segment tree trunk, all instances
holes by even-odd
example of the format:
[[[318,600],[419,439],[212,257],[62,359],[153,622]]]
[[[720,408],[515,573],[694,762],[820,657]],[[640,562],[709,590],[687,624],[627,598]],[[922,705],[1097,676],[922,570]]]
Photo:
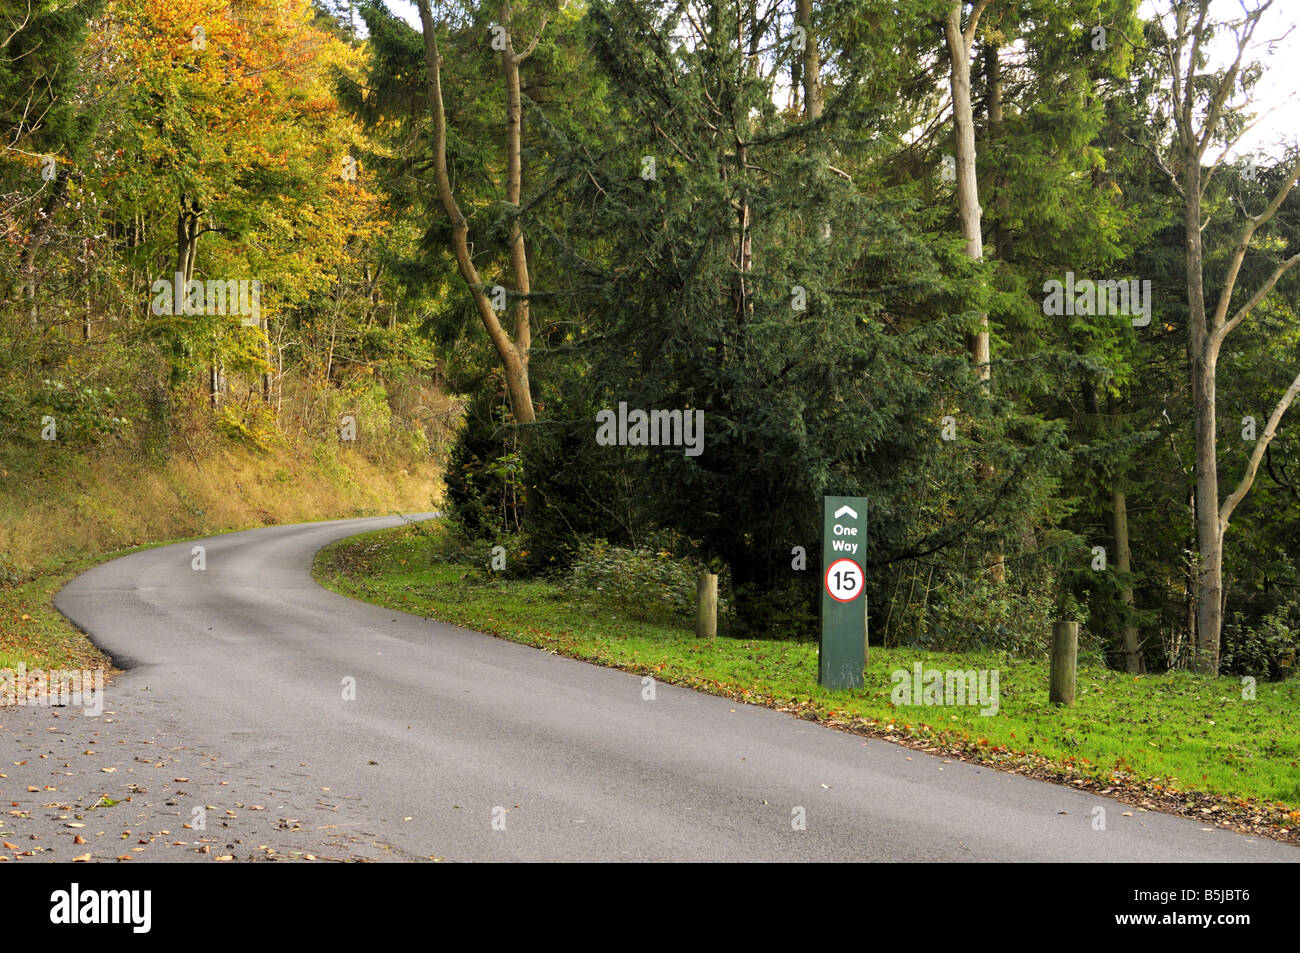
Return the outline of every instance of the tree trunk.
[[[959,220],[968,258],[974,261],[983,261],[982,228],[982,209],[979,202],[973,108],[971,94],[970,61],[978,21],[989,0],[981,0],[973,10],[964,28],[962,23],[963,1],[951,4],[944,22],[944,31],[951,62],[950,76],[956,157],[956,187]],[[966,337],[969,357],[977,375],[987,385],[991,378],[990,350],[987,313],[980,313],[978,320],[978,329]],[[989,568],[993,579],[999,583],[1005,581],[1005,563],[1001,553],[993,553]],[[991,465],[980,463],[976,465],[977,479],[990,481],[994,475]]]
[[[499,322],[471,257],[468,244],[468,224],[452,192],[446,157],[447,129],[440,74],[441,58],[437,48],[434,23],[428,0],[418,0],[424,43],[427,93],[433,117],[435,175],[440,201],[451,223],[452,243],[459,271],[470,291],[477,311],[502,364],[513,415],[517,424],[532,424],[536,419],[529,386],[527,350],[522,352]],[[524,342],[528,340],[528,329],[516,327],[517,336],[522,330]],[[531,49],[522,54],[513,54],[517,64]],[[527,308],[516,314],[527,318]],[[521,242],[517,247],[520,254],[524,250]]]
[[[1112,485],[1112,521],[1114,542],[1116,554],[1116,570],[1122,580],[1120,584],[1120,599],[1123,606],[1122,637],[1126,672],[1137,673],[1142,670],[1138,633],[1133,617],[1134,603],[1134,590],[1131,578],[1131,553],[1128,528],[1126,495],[1117,478]]]
[[[812,26],[812,0],[796,0],[795,23],[805,29],[805,45],[802,58],[802,79],[804,95],[804,119],[810,121],[815,121],[822,115],[824,108],[824,91],[820,78],[820,65],[818,48]]]
[[[1193,412],[1195,472],[1195,523],[1198,555],[1196,590],[1197,634],[1193,666],[1201,674],[1217,675],[1222,614],[1222,529],[1219,517],[1216,416],[1216,386],[1217,344],[1209,332],[1203,285],[1203,252],[1201,222],[1201,182],[1200,159],[1195,142],[1189,140],[1185,146],[1185,212],[1186,270],[1189,312],[1189,341]]]
[[[55,211],[66,195],[69,174],[68,167],[64,166],[57,169],[51,192],[34,223],[26,245],[20,257],[18,289],[20,293],[19,297],[26,302],[27,319],[31,330],[36,331],[39,325],[38,308],[36,302],[38,280],[35,260],[38,251],[52,222]]]
[[[262,392],[263,400],[267,407],[272,406],[273,390],[272,353],[269,335],[269,318],[262,316],[261,321],[261,327],[264,337],[264,345],[263,343],[265,368],[261,376]]]
[[[963,34],[962,19],[963,2],[956,2],[950,7],[944,26],[951,63],[950,83],[953,105],[954,132],[956,155],[956,187],[959,219],[968,257],[976,262],[983,259],[982,230],[982,211],[979,201],[976,167],[976,152],[970,76],[970,57],[974,35],[975,17]],[[967,337],[970,358],[980,378],[987,381],[991,375],[987,313],[979,316],[980,329]]]
[[[988,121],[986,144],[990,148],[1001,138],[1004,121],[1002,94],[1003,87],[1000,63],[1000,49],[995,43],[989,43],[984,50],[984,66],[987,97]],[[1011,234],[1006,222],[1010,213],[1010,200],[1004,188],[1005,176],[1000,170],[993,175],[994,213],[993,229],[994,239],[994,254],[999,260],[1008,261],[1012,253]]]
[[[532,405],[529,376],[529,362],[531,343],[530,276],[523,231],[518,216],[520,210],[522,187],[522,116],[521,87],[519,66],[521,59],[514,49],[510,28],[511,10],[509,0],[502,0],[501,24],[506,28],[505,48],[502,52],[507,96],[507,168],[506,199],[515,209],[510,221],[508,241],[512,269],[518,295],[515,308],[514,348],[518,357],[515,388],[526,395],[528,421],[521,420],[516,407],[516,420],[532,423]],[[521,432],[521,439],[528,440],[527,435]]]

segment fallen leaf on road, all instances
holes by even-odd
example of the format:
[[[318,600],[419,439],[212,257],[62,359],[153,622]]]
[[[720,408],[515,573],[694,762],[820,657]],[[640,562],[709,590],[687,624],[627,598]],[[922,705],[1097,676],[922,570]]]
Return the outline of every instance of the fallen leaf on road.
[[[73,862],[89,862],[92,856],[91,853],[87,853],[73,858]]]

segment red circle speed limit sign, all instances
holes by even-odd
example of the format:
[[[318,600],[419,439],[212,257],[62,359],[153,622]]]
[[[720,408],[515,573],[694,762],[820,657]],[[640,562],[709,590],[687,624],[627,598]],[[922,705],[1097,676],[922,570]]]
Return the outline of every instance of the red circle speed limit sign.
[[[825,579],[825,587],[828,594],[834,599],[841,602],[851,602],[863,592],[865,577],[863,570],[855,561],[846,558],[834,561],[827,569]]]

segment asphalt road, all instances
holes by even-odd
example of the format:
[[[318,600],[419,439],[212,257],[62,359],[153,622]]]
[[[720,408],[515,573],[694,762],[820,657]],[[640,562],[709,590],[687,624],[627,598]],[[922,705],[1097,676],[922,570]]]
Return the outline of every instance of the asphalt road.
[[[55,604],[130,670],[108,686],[106,715],[90,719],[74,709],[7,709],[0,721],[3,799],[22,802],[24,816],[4,822],[42,847],[44,859],[69,859],[75,850],[109,860],[138,839],[137,860],[253,858],[660,861],[1297,861],[1297,848],[1135,808],[1094,795],[838,732],[776,712],[659,683],[648,701],[640,677],[583,663],[460,628],[365,604],[322,590],[309,576],[313,554],[332,540],[399,522],[380,518],[267,528],[144,551],[98,566],[69,583]],[[205,808],[206,830],[181,829],[197,805]],[[130,802],[86,812],[101,793]],[[206,570],[191,569],[195,544],[206,547]],[[1105,807],[1106,830],[1093,830],[1094,806]],[[92,835],[84,847],[70,844],[74,830]],[[355,680],[355,701],[344,698],[348,678]]]

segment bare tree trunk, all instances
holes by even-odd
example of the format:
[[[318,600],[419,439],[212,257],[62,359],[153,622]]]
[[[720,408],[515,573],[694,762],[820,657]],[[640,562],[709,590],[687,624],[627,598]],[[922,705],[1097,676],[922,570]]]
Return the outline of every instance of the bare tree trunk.
[[[36,262],[37,251],[43,246],[46,234],[52,222],[55,211],[66,195],[69,173],[65,165],[57,170],[51,191],[34,223],[26,245],[20,257],[18,287],[21,299],[26,301],[27,319],[31,330],[36,331],[39,325],[38,307],[36,301],[38,284]]]
[[[85,265],[83,280],[85,299],[85,309],[82,328],[83,334],[83,341],[90,341],[92,333],[92,302],[91,283],[93,271],[91,260],[91,240],[87,239],[83,241],[83,258]]]
[[[989,43],[984,50],[984,65],[987,94],[988,124],[986,142],[990,147],[1002,137],[1004,115],[1002,94],[1003,88],[1000,61],[1000,49],[995,43]],[[1011,255],[1011,234],[1007,224],[1010,206],[1010,200],[1004,188],[1005,177],[1002,171],[994,172],[994,255],[1005,262]]]
[[[805,29],[805,44],[802,60],[802,79],[804,95],[804,119],[810,121],[815,121],[822,115],[824,108],[824,90],[821,82],[819,52],[812,24],[812,0],[796,0],[795,23]]]
[[[1133,585],[1131,579],[1131,553],[1128,527],[1126,494],[1116,481],[1112,486],[1112,521],[1114,542],[1116,553],[1116,569],[1122,580],[1120,584],[1120,597],[1123,608],[1122,643],[1125,655],[1126,672],[1131,673],[1141,672],[1142,662],[1137,629],[1132,615],[1135,601]]]
[[[950,76],[956,157],[956,187],[959,220],[968,258],[974,261],[983,261],[982,210],[979,202],[973,108],[971,94],[970,60],[979,19],[992,0],[978,0],[964,26],[962,22],[964,3],[958,0],[949,7],[943,26],[951,63]],[[990,350],[987,313],[980,313],[978,320],[978,329],[968,335],[967,344],[970,359],[980,380],[988,384],[991,378]],[[993,579],[999,583],[1005,580],[1005,563],[1001,553],[993,553],[989,568]],[[978,480],[991,480],[994,476],[992,466],[980,462],[976,467]]]
[[[1247,218],[1224,275],[1213,314],[1209,313],[1204,292],[1202,195],[1223,156],[1203,168],[1202,163],[1238,80],[1243,58],[1261,18],[1273,0],[1246,11],[1244,17],[1230,24],[1210,21],[1210,0],[1196,0],[1171,5],[1173,36],[1162,19],[1167,56],[1172,67],[1168,96],[1177,136],[1176,162],[1173,170],[1154,152],[1157,163],[1183,200],[1189,330],[1189,363],[1194,417],[1196,568],[1196,635],[1194,665],[1201,674],[1218,674],[1224,605],[1222,572],[1224,536],[1233,510],[1251,487],[1260,461],[1282,417],[1300,391],[1300,374],[1275,406],[1264,434],[1257,439],[1246,474],[1229,497],[1220,505],[1216,423],[1216,367],[1223,343],[1229,333],[1248,317],[1286,271],[1300,262],[1300,253],[1282,261],[1229,320],[1228,315],[1241,266],[1255,232],[1272,219],[1300,177],[1299,161],[1263,211]],[[1228,34],[1236,41],[1236,59],[1222,74],[1204,74],[1203,49],[1211,37]]]
[[[533,413],[528,374],[531,342],[530,303],[531,284],[524,237],[519,217],[522,188],[522,108],[519,64],[524,59],[514,49],[510,30],[511,6],[508,0],[502,0],[501,23],[506,29],[505,47],[502,52],[507,98],[507,168],[506,199],[514,208],[510,222],[508,239],[511,263],[518,295],[515,308],[514,347],[518,357],[518,388],[527,394],[528,413]]]
[[[976,167],[976,152],[970,74],[970,57],[979,18],[989,0],[982,0],[973,11],[964,30],[962,23],[963,2],[953,3],[943,24],[951,61],[950,84],[953,104],[956,157],[956,188],[959,219],[968,257],[976,262],[983,259],[982,230],[982,211],[979,201]],[[979,316],[979,329],[967,337],[970,358],[980,378],[987,381],[991,375],[987,313]]]
[[[262,396],[267,407],[272,406],[273,388],[272,352],[269,334],[269,318],[264,316],[260,320],[264,338],[264,355],[265,369],[262,374]]]
[[[467,222],[452,191],[446,158],[447,129],[440,74],[441,59],[436,42],[435,27],[428,0],[417,0],[422,24],[425,55],[427,93],[433,117],[435,173],[440,201],[451,223],[453,249],[461,275],[471,293],[476,309],[503,366],[513,415],[517,424],[530,424],[536,421],[529,385],[527,351],[520,348],[500,324],[469,252]],[[532,51],[532,46],[520,54],[510,54],[516,65]],[[517,336],[522,332],[522,342],[528,342],[529,330],[526,326],[514,329]],[[522,240],[517,246],[512,242],[512,253],[523,253]],[[528,311],[526,305],[516,316],[527,321]],[[517,142],[512,131],[511,142]],[[518,161],[517,154],[510,164]]]

